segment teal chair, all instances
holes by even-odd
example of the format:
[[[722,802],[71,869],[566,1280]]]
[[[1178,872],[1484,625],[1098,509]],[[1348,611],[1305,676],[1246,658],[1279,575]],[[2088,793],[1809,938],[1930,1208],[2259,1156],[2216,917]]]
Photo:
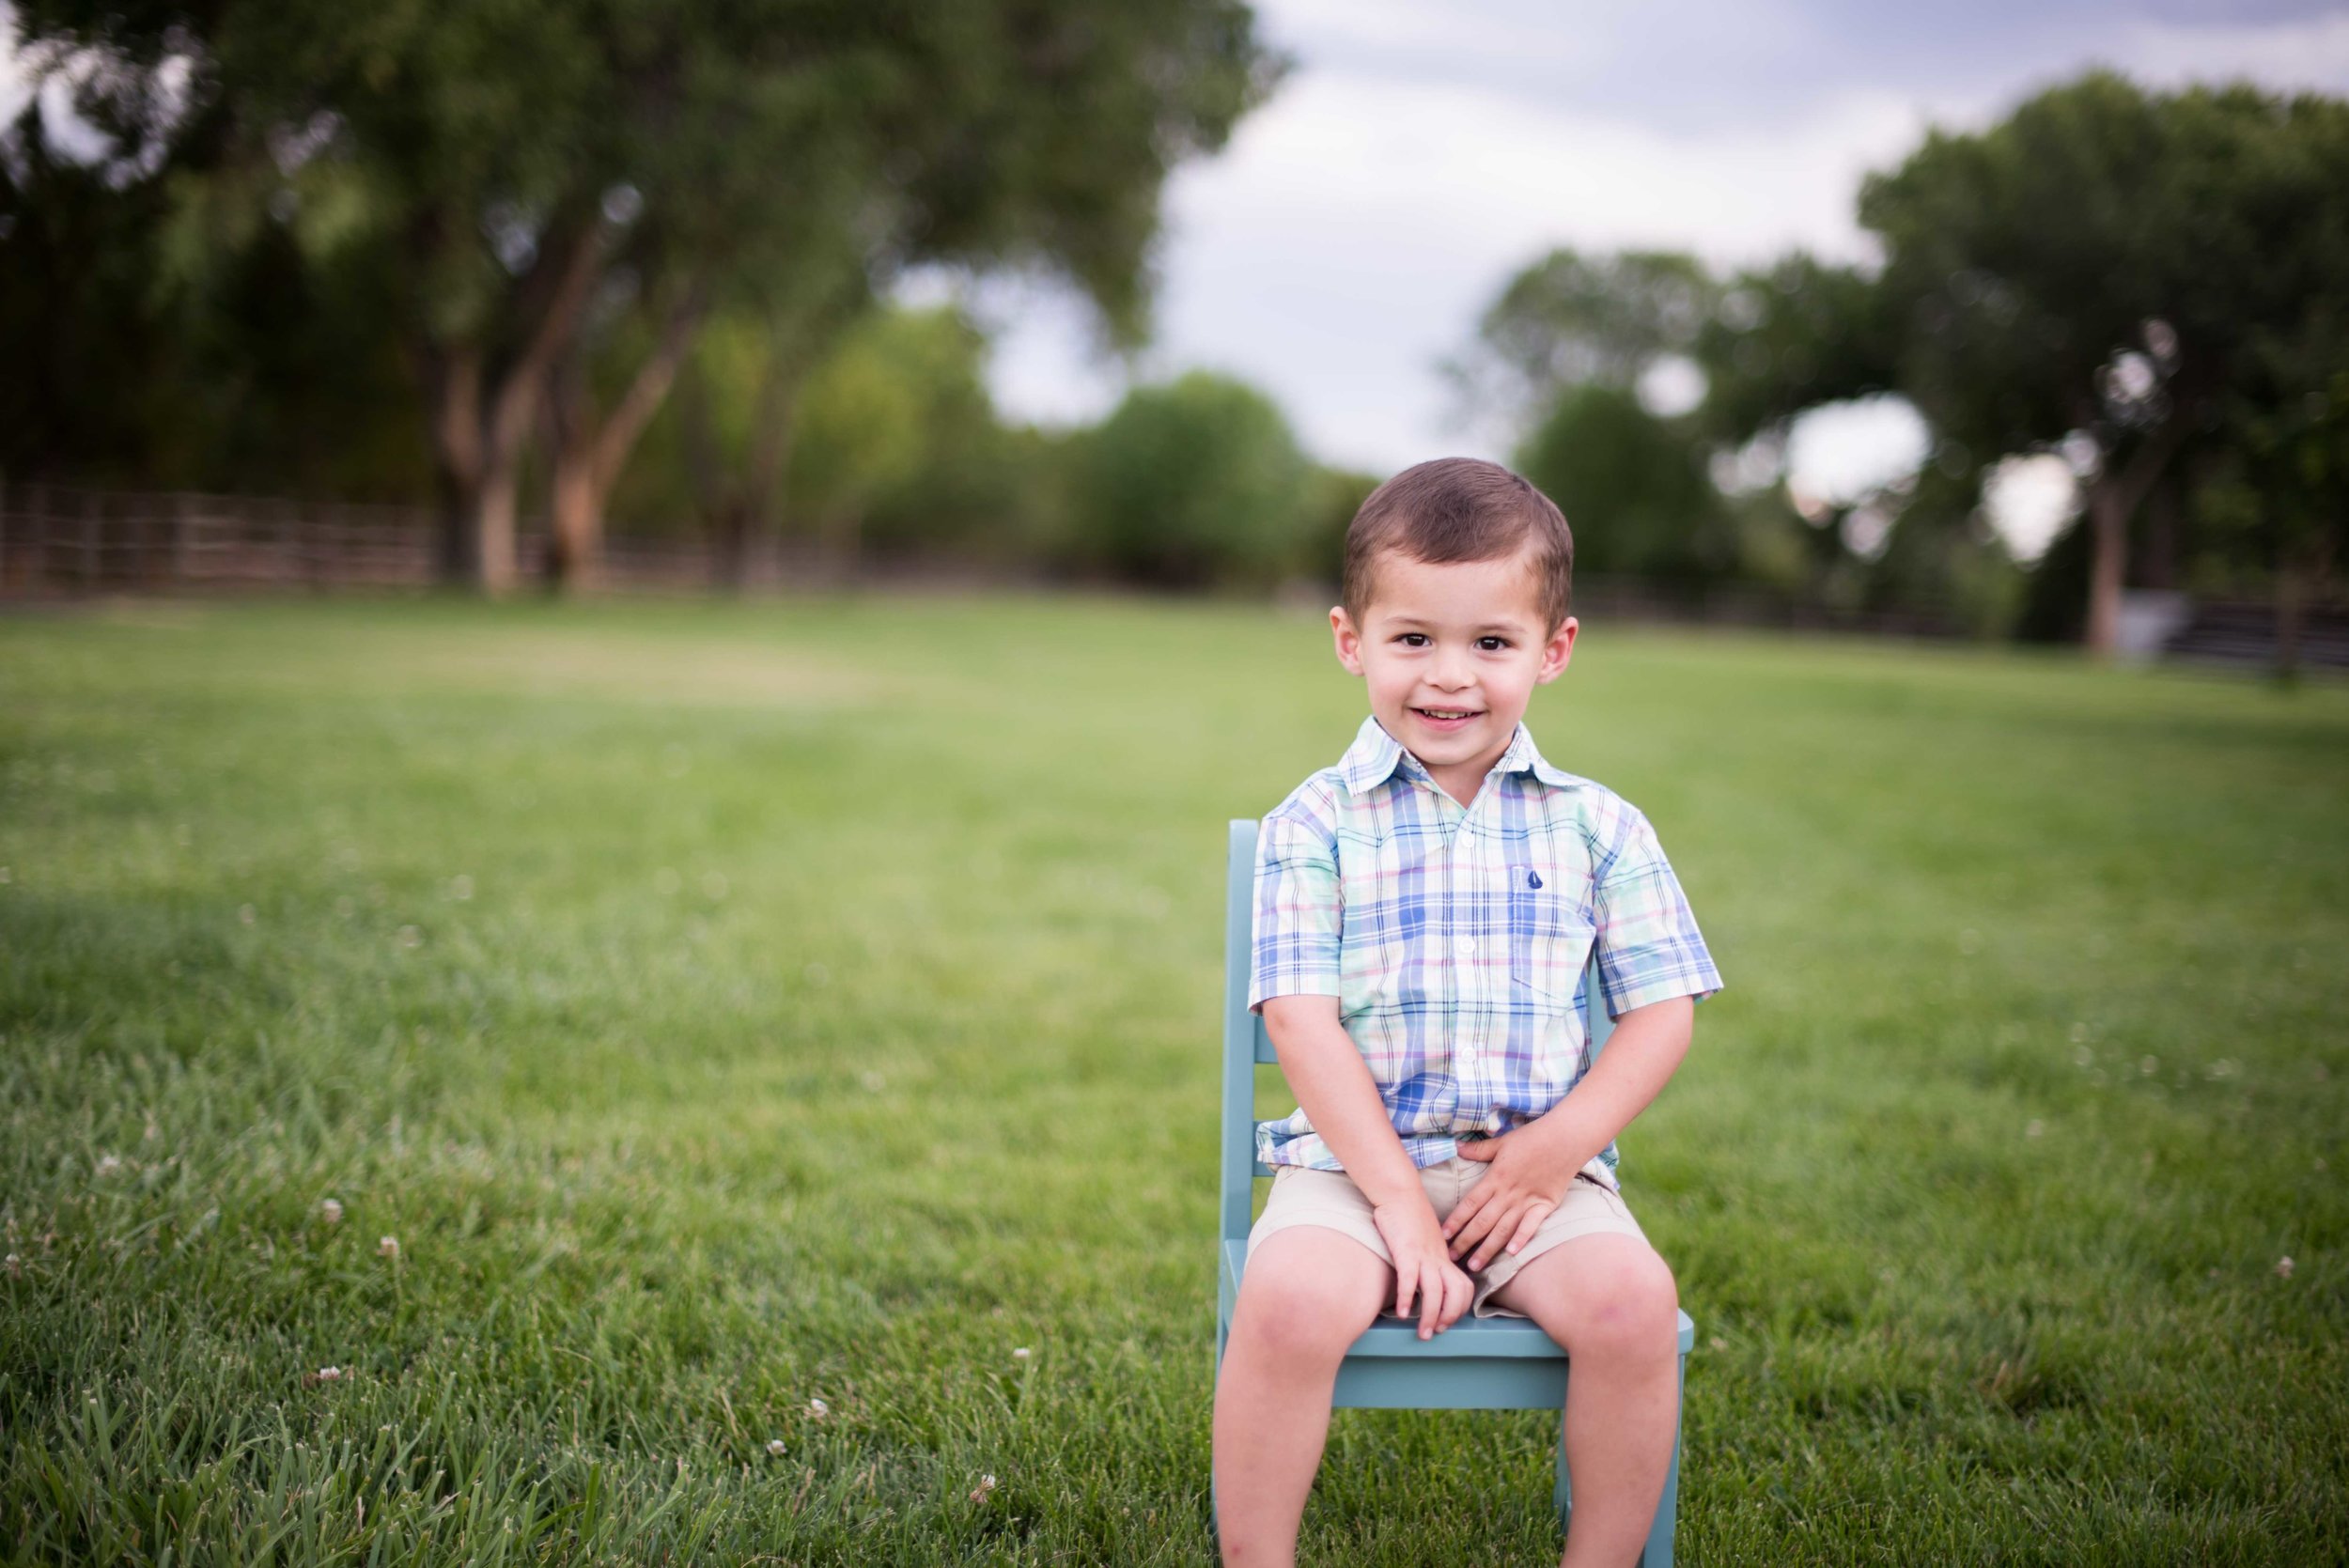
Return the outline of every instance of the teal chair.
[[[1337,1374],[1333,1398],[1335,1407],[1563,1409],[1569,1370],[1565,1352],[1529,1319],[1465,1317],[1424,1343],[1417,1337],[1415,1322],[1382,1315],[1352,1344]],[[1279,1062],[1260,1018],[1246,1005],[1252,940],[1253,871],[1258,823],[1239,818],[1229,823],[1220,1219],[1221,1262],[1216,1351],[1219,1371],[1245,1265],[1254,1178],[1272,1174],[1255,1157],[1254,1066]],[[1641,1563],[1643,1568],[1671,1568],[1681,1452],[1676,1421],[1672,1464]],[[1595,1057],[1610,1031],[1595,969],[1586,973],[1587,1021]],[[1563,1443],[1563,1414],[1554,1498],[1563,1528],[1570,1513],[1570,1479]],[[1694,1338],[1694,1323],[1684,1311],[1677,1317],[1681,1379]]]

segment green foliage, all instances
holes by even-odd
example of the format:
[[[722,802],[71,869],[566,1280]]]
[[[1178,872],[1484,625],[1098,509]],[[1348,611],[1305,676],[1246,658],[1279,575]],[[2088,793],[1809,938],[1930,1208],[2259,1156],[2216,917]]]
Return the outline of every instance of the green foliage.
[[[1569,389],[1515,456],[1518,470],[1559,504],[1575,534],[1577,571],[1656,578],[1700,579],[1727,576],[1738,566],[1736,535],[1707,473],[1705,449],[1687,428],[1648,413],[1632,391],[1593,382]]]
[[[282,229],[303,264],[394,280],[361,316],[416,374],[456,538],[489,581],[505,574],[477,549],[485,519],[511,514],[514,477],[550,379],[568,472],[608,487],[647,413],[668,384],[681,344],[710,307],[768,299],[768,279],[852,264],[883,277],[920,258],[1055,272],[1084,289],[1122,342],[1143,334],[1159,191],[1175,162],[1217,147],[1280,73],[1238,0],[1024,0],[912,8],[803,4],[801,0],[514,0],[374,7],[358,13],[329,0],[105,6],[84,0],[31,0],[16,9],[21,31],[46,56],[76,51],[102,63],[81,92],[88,112],[181,136],[163,234],[141,260],[209,310],[262,241]],[[187,72],[179,119],[156,112],[169,70]]]
[[[1480,319],[1474,351],[1451,368],[1474,401],[1496,406],[1511,418],[1536,418],[1565,391],[1589,383],[1629,390],[1648,368],[1664,356],[1691,354],[1719,303],[1719,287],[1700,260],[1681,253],[1629,251],[1592,256],[1561,247],[1516,273]]]
[[[1763,433],[1781,434],[1796,416],[1816,407],[1895,389],[1897,339],[1887,295],[1872,275],[1796,252],[1765,268],[1740,272],[1727,285],[1719,307],[1699,328],[1692,352],[1706,377],[1706,394],[1699,417],[1717,439],[1738,443]]]
[[[1212,372],[1193,371],[1167,384],[1135,388],[1102,424],[1083,436],[1071,454],[1072,552],[1077,564],[1167,587],[1271,582],[1294,567],[1317,522],[1311,468],[1277,406],[1252,387]]]
[[[1015,508],[1009,457],[984,380],[987,339],[959,309],[943,306],[927,310],[890,309],[867,315],[817,367],[802,390],[788,489],[791,508],[820,536],[843,543],[859,537],[882,550],[964,548]]]
[[[2195,420],[2259,342],[2295,330],[2311,308],[2328,308],[2349,289],[2349,259],[2336,236],[2349,224],[2349,103],[2311,97],[2284,100],[2244,85],[2154,94],[2109,73],[2095,73],[2030,100],[1982,134],[1935,133],[1899,167],[1864,182],[1859,211],[1886,246],[1885,283],[1903,322],[1903,380],[1937,426],[1987,451],[2019,451],[2116,418],[2098,376],[2119,352],[2143,349],[2147,321],[2160,321],[2176,336],[2168,402]]]
[[[27,1563],[1208,1565],[1221,820],[1265,811],[1350,737],[1362,706],[1312,618],[1219,606],[877,597],[744,606],[181,605],[0,619],[0,1540]],[[1726,977],[1674,1079],[1624,1136],[1626,1194],[1698,1325],[1687,1382],[1679,1560],[1703,1564],[2332,1564],[2349,1558],[2341,1389],[2349,1384],[2349,1025],[2336,956],[2349,941],[2349,689],[2107,675],[2025,654],[1595,627],[1528,716],[1548,754],[1620,790],[1654,819]],[[1555,1562],[1554,1412],[1338,1412],[1300,1555],[1330,1566]]]
[[[1305,520],[1297,555],[1298,569],[1307,580],[1334,588],[1342,580],[1346,534],[1357,511],[1381,480],[1377,475],[1346,469],[1316,465],[1308,478]]]

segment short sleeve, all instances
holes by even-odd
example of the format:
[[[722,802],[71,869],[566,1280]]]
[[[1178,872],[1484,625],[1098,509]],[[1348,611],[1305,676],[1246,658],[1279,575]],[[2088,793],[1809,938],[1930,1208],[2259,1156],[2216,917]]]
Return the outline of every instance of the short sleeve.
[[[1721,987],[1721,981],[1676,877],[1643,814],[1626,806],[1626,827],[1596,883],[1594,898],[1595,926],[1595,948],[1602,989],[1610,1017],[1672,997],[1690,995],[1701,1001]]]
[[[1255,863],[1252,970],[1248,1001],[1252,1011],[1270,997],[1298,994],[1341,996],[1341,908],[1334,832],[1290,804],[1265,818],[1260,828]]]

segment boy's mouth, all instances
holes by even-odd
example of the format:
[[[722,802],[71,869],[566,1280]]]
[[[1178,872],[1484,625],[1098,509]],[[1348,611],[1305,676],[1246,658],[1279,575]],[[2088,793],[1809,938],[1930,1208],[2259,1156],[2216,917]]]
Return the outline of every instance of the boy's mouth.
[[[1415,707],[1411,711],[1423,722],[1438,729],[1449,729],[1462,727],[1482,714],[1480,709]]]

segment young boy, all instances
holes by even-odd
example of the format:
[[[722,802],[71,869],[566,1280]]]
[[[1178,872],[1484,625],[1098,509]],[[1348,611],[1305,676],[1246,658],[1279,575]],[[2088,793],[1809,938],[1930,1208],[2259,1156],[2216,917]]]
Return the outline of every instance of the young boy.
[[[1264,1128],[1259,1155],[1277,1173],[1254,1229],[1216,1395],[1213,1462],[1225,1563],[1288,1564],[1327,1434],[1335,1372],[1347,1347],[1385,1307],[1431,1337],[1468,1312],[1531,1317],[1572,1356],[1564,1435],[1576,1494],[1563,1568],[1620,1568],[1639,1556],[1661,1493],[1676,1419],[1676,1287],[1617,1190],[1613,1138],[1659,1092],[1688,1048],[1694,1002],[1722,985],[1673,874],[1643,815],[1606,787],[1549,765],[1519,722],[1532,689],[1564,671],[1579,626],[1568,613],[1573,540],[1563,515],[1537,489],[1498,464],[1449,458],[1405,470],[1367,498],[1347,531],[1342,605],[1330,613],[1339,663],[1365,680],[1371,714],[1338,765],[1312,775],[1263,821],[1258,851],[1251,1003],[1261,1011],[1299,1110]],[[1579,977],[1593,953],[1614,1031],[1595,1065],[1587,1057]]]

